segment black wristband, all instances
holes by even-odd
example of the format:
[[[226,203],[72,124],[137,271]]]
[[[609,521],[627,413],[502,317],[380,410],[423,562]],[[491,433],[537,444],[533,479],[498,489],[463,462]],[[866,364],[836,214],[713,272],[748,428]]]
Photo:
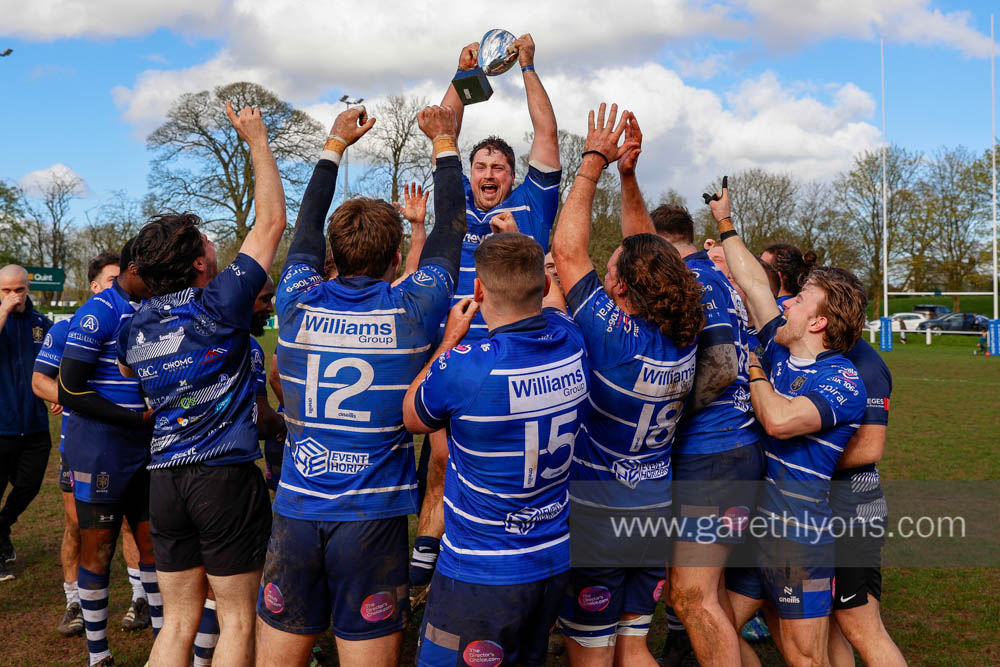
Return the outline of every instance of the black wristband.
[[[599,156],[603,159],[605,163],[602,169],[607,169],[610,164],[610,162],[607,158],[602,152],[595,150],[587,150],[582,153],[580,157],[584,157],[589,154],[594,154]]]
[[[738,233],[734,230],[730,230],[723,232],[720,236],[720,241],[724,241],[731,237],[738,236]]]
[[[768,382],[770,381],[766,378],[755,378],[750,380],[749,379],[749,383],[760,381]]]

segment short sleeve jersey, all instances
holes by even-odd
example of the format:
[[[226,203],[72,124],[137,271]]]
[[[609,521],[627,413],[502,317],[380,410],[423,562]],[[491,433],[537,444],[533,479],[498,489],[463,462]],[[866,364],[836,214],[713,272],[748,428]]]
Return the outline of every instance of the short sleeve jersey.
[[[606,293],[595,271],[591,271],[567,293],[567,304],[583,335],[591,366],[590,402],[593,409],[585,424],[586,438],[582,438],[573,465],[573,499],[604,507],[669,507],[671,503],[670,483],[672,479],[671,456],[676,430],[694,380],[697,343],[679,347],[650,322],[626,315]]]
[[[250,358],[250,324],[253,302],[266,280],[266,272],[253,258],[241,253],[204,288],[191,288],[145,300],[119,339],[118,358],[136,372],[154,410],[151,469],[198,463],[221,465],[248,462],[260,457],[256,427],[255,380]]]
[[[847,443],[857,430],[865,412],[866,392],[855,366],[843,355],[833,350],[824,351],[813,360],[794,357],[788,349],[774,341],[775,332],[785,321],[779,315],[761,329],[759,336],[766,345],[765,357],[761,361],[777,394],[789,399],[803,395],[815,405],[821,416],[821,428],[815,433],[783,439],[765,435],[766,483],[758,509],[763,516],[784,525],[785,536],[793,541],[812,544],[826,544],[834,541],[830,532],[832,513],[829,501],[830,485],[837,462]]]
[[[892,378],[888,367],[877,351],[861,337],[846,356],[857,369],[859,373],[867,395],[867,401],[865,413],[860,423],[864,425],[872,424],[877,425],[888,425],[890,402],[890,396],[892,389]]]
[[[260,344],[254,337],[249,338],[250,350],[250,360],[255,382],[255,392],[256,396],[267,396],[267,385],[266,372],[263,349]]]
[[[55,323],[46,334],[41,348],[35,360],[33,372],[37,372],[51,378],[57,378],[59,371],[59,367],[64,350],[67,336],[69,332],[70,318]],[[59,450],[60,454],[64,452],[65,429],[65,419],[71,412],[64,408],[62,414]]]
[[[449,454],[444,490],[444,533],[437,571],[463,582],[503,585],[529,583],[569,570],[568,493],[569,474],[577,438],[587,411],[589,369],[581,335],[575,324],[559,311],[547,312],[494,329],[488,338],[456,347],[435,360],[415,397],[415,409],[425,425],[447,429]]]
[[[417,488],[412,437],[403,426],[402,401],[407,388],[433,353],[432,346],[453,292],[453,279],[443,267],[428,263],[393,288],[388,282],[365,277],[337,278],[326,282],[312,266],[304,263],[287,264],[277,289],[276,308],[280,323],[277,353],[283,388],[288,443],[273,509],[280,515],[298,519],[332,521],[354,521],[393,517],[416,512]]]
[[[525,181],[513,190],[508,198],[494,208],[484,211],[475,206],[471,183],[463,173],[463,180],[466,196],[466,218],[467,230],[462,248],[459,279],[452,304],[463,298],[472,296],[475,273],[474,253],[483,240],[491,234],[490,221],[495,215],[504,212],[511,213],[520,232],[530,236],[540,243],[544,251],[548,250],[549,237],[559,204],[559,187],[562,171],[543,172],[530,165]],[[463,342],[471,344],[487,336],[487,326],[478,311]],[[444,322],[440,322],[443,333]]]
[[[139,387],[139,380],[122,376],[117,364],[116,349],[119,333],[129,325],[136,306],[120,286],[115,281],[112,286],[93,296],[77,311],[71,321],[63,353],[64,357],[97,365],[93,375],[88,381],[88,386],[103,398],[122,407],[141,412],[146,409]]]
[[[748,316],[742,300],[724,275],[709,258],[706,252],[702,251],[685,257],[686,264],[695,275],[703,290],[702,300],[705,316],[705,326],[698,339],[699,348],[704,350],[716,345],[727,344],[735,346],[737,361],[737,379],[711,403],[698,412],[684,418],[679,429],[674,451],[679,454],[705,454],[723,452],[756,442],[760,438],[750,406],[748,357],[749,341]]]

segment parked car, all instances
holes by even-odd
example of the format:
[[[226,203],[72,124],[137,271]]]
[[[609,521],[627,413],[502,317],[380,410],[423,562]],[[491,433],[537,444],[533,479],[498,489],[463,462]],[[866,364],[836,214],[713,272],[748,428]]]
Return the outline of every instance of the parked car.
[[[890,316],[892,323],[892,332],[899,332],[903,330],[910,331],[914,331],[920,323],[925,321],[929,318],[925,314],[914,312],[903,312],[894,314]],[[866,328],[873,329],[880,332],[881,320],[877,319],[867,323]]]
[[[913,307],[913,311],[915,312],[924,314],[928,319],[940,318],[952,312],[951,308],[943,305],[929,304],[919,304]]]
[[[974,313],[951,313],[942,317],[928,320],[920,323],[916,328],[921,331],[929,329],[933,332],[939,333],[943,331],[982,331],[986,329]]]

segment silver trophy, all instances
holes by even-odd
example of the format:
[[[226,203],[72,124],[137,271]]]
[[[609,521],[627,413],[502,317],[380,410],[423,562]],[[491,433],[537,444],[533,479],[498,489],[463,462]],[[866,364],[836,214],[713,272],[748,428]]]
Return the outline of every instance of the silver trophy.
[[[453,80],[453,84],[463,104],[466,105],[485,101],[491,97],[493,91],[486,76],[497,76],[509,70],[517,60],[517,50],[512,46],[516,38],[512,33],[501,29],[491,29],[481,39],[478,52],[478,66],[471,70],[459,72]]]

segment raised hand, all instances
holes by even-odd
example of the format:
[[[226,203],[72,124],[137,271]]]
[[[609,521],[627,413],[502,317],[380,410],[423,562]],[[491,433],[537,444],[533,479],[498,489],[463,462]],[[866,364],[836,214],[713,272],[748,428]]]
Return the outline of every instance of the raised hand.
[[[268,140],[266,127],[262,119],[260,109],[244,106],[237,116],[233,109],[230,101],[226,101],[226,113],[240,137],[250,145],[260,144],[262,142],[266,145]]]
[[[710,207],[713,215],[716,221],[721,221],[731,216],[730,205],[730,197],[728,187],[728,176],[724,176],[722,183],[722,194],[716,193],[713,197],[705,194],[703,196]]]
[[[518,233],[519,230],[512,214],[508,211],[504,211],[492,217],[489,222],[492,233],[498,233],[509,232]]]
[[[588,133],[584,147],[585,151],[595,151],[603,155],[607,163],[615,162],[625,154],[639,145],[627,142],[619,147],[618,143],[626,129],[629,112],[625,111],[616,126],[618,110],[617,104],[612,104],[606,119],[606,103],[601,103],[595,119],[595,112],[591,110],[588,117]]]
[[[478,66],[478,58],[479,42],[474,42],[464,46],[461,52],[458,65],[458,69],[463,70],[471,70]]]
[[[627,118],[626,123],[624,147],[634,144],[635,147],[630,149],[622,155],[617,164],[620,176],[624,178],[634,176],[636,166],[638,158],[641,153],[642,134],[634,113],[629,112],[625,112],[623,118]]]
[[[341,138],[349,146],[353,144],[371,129],[377,120],[373,117],[369,117],[364,106],[350,108],[340,113],[335,120],[330,134]]]
[[[516,52],[520,67],[532,66],[533,62],[535,50],[535,46],[530,33],[523,35],[514,41],[507,50]]]
[[[415,182],[404,186],[404,204],[401,205],[398,201],[393,203],[402,216],[411,223],[411,227],[423,227],[426,215],[426,207],[430,191],[424,191],[422,187]]]
[[[417,114],[418,125],[427,137],[433,140],[437,137],[444,136],[457,137],[457,132],[454,112],[450,107],[436,106],[428,106]]]

